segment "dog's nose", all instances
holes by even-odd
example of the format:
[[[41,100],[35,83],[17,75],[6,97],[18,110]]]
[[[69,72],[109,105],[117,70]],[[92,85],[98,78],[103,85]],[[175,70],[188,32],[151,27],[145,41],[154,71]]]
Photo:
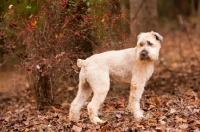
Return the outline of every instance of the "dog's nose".
[[[145,60],[149,59],[148,54],[149,53],[145,50],[142,50],[140,54],[140,58],[141,60]]]
[[[146,50],[142,50],[141,54],[141,58],[142,57],[146,58],[148,56],[148,52]]]

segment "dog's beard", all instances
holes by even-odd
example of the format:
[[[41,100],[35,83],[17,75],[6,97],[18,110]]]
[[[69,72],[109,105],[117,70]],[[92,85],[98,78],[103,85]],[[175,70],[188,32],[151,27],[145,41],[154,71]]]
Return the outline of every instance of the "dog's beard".
[[[139,58],[141,61],[154,61],[158,60],[158,56],[151,54],[149,54],[145,56],[140,55]]]
[[[144,60],[149,61],[151,60],[149,56],[140,56],[140,60],[142,61],[146,61]]]

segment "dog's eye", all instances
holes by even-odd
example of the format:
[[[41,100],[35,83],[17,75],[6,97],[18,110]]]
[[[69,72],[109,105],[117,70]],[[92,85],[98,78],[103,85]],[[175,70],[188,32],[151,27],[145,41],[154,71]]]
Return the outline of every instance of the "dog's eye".
[[[140,43],[141,48],[144,44],[142,43]]]
[[[148,45],[150,46],[154,45],[149,41],[148,40]]]

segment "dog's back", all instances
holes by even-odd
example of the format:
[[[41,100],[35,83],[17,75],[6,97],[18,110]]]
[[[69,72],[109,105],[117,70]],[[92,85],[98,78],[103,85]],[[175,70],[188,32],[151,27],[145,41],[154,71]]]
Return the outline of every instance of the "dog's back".
[[[131,48],[127,49],[121,50],[102,52],[104,53],[95,54],[85,60],[79,59],[78,58],[77,63],[78,67],[82,67],[94,65],[105,65],[110,66],[112,66],[110,67],[115,66],[115,67],[123,65],[125,63],[129,62],[133,62],[135,58],[130,56],[135,56],[133,55],[135,52],[135,48]]]

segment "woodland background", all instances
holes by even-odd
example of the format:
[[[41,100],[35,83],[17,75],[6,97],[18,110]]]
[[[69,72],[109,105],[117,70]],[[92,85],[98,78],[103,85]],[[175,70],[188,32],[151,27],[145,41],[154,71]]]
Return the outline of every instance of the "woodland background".
[[[125,131],[191,131],[200,132],[200,122],[200,38],[200,0],[114,0],[116,1],[109,0],[0,0],[0,112],[0,131],[75,131],[79,132],[84,131],[103,131],[101,132],[112,131],[118,132]],[[136,121],[133,117],[126,109],[129,93],[129,86],[111,82],[111,89],[99,113],[100,117],[108,121],[104,124],[95,125],[91,124],[87,115],[86,106],[82,110],[80,122],[70,122],[68,118],[68,112],[70,105],[76,94],[77,90],[79,68],[76,65],[77,58],[85,58],[93,54],[109,50],[117,50],[136,46],[137,36],[140,32],[146,32],[148,31],[156,31],[162,35],[164,39],[160,53],[160,57],[156,64],[155,72],[147,84],[141,102],[141,106],[145,113],[145,118],[140,121]]]

